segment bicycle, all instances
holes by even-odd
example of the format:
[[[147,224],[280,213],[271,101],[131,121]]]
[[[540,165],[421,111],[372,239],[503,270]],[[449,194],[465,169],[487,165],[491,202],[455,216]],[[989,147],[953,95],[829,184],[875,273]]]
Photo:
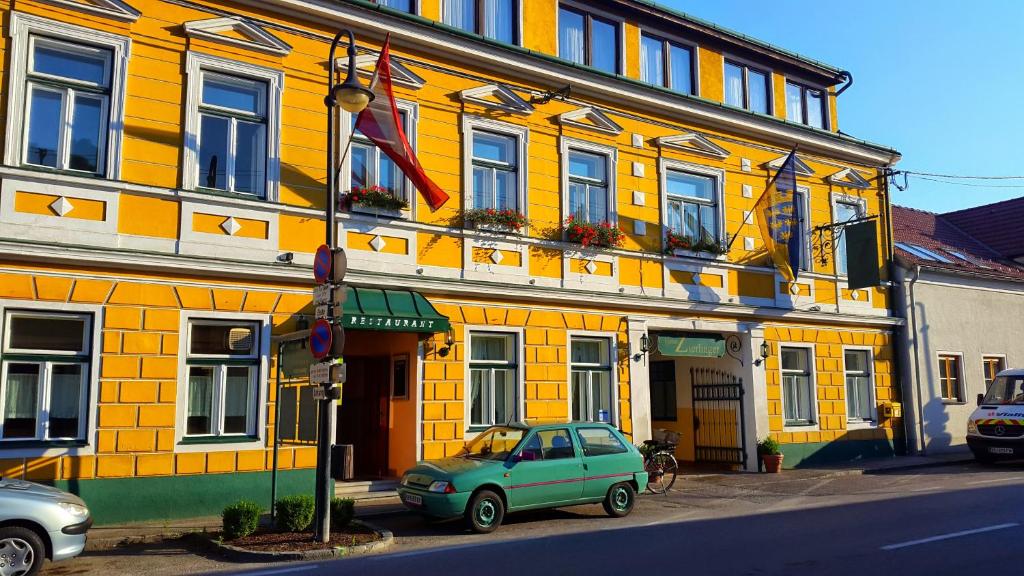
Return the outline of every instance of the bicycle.
[[[676,480],[678,469],[678,464],[674,456],[679,434],[668,430],[656,429],[654,433],[655,439],[644,441],[641,450],[644,457],[644,467],[648,475],[648,482],[647,489],[656,494],[665,494],[670,490]]]

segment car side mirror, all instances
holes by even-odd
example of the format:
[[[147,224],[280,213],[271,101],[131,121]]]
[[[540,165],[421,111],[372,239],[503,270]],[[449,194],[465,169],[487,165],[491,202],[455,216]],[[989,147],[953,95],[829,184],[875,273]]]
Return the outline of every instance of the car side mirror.
[[[977,404],[979,407],[984,403],[984,399],[985,395],[982,393],[978,393],[977,398]]]

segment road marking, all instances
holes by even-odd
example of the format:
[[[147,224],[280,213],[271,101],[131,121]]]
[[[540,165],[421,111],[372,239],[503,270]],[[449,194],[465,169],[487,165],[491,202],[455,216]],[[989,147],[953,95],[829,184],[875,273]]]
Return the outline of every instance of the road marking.
[[[317,563],[312,565],[307,565],[287,568],[266,570],[251,572],[244,572],[242,576],[267,576],[279,574],[284,574],[305,571],[316,569],[320,567]]]
[[[937,490],[941,490],[944,488],[941,486],[928,486],[930,487],[925,487],[909,490],[906,492],[923,492]]]
[[[1004,478],[999,478],[967,482],[966,485],[976,485],[992,483],[1010,481],[1017,481],[1021,479],[1018,477],[1008,477]]]
[[[890,551],[913,546],[971,535],[1015,527],[1019,526],[1019,523],[1005,523],[991,526],[951,533],[915,540],[883,546],[882,545],[881,550]]]

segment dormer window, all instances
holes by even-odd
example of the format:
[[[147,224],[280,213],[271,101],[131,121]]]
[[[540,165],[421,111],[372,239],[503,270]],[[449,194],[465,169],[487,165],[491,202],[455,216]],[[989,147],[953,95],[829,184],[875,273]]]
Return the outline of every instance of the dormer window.
[[[445,24],[470,32],[479,34],[488,38],[510,44],[518,44],[518,0],[445,0],[443,4],[443,12],[442,17]]]
[[[563,5],[559,8],[559,58],[579,64],[589,66],[613,74],[620,74],[620,55],[619,28],[616,22]]]
[[[640,68],[641,80],[648,83],[668,88],[674,91],[686,94],[694,94],[693,61],[693,50],[687,46],[644,33],[641,37],[641,64]]]
[[[794,122],[798,122],[815,128],[824,129],[827,125],[826,116],[825,94],[823,90],[809,87],[788,81],[786,85],[786,99],[787,119]]]
[[[770,114],[770,73],[753,68],[747,65],[727,60],[725,64],[725,100],[727,104],[763,114]]]

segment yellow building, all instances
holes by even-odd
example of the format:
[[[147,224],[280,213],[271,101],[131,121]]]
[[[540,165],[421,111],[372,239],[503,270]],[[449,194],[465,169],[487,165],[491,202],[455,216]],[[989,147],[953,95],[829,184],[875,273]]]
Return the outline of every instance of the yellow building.
[[[385,34],[391,33],[395,90],[407,134],[428,174],[452,197],[433,212],[379,151],[357,133],[341,167],[341,192],[377,184],[408,205],[392,211],[352,205],[339,212],[339,243],[349,254],[346,358],[349,376],[338,411],[337,444],[352,444],[357,477],[392,478],[419,459],[452,455],[483,426],[512,419],[608,419],[640,443],[660,427],[680,431],[680,458],[756,469],[756,441],[770,434],[782,441],[788,465],[892,453],[903,424],[885,408],[897,401],[888,288],[848,289],[842,240],[832,247],[814,227],[877,215],[883,281],[891,252],[884,170],[900,158],[895,151],[838,133],[837,94],[848,73],[641,0],[608,0],[599,9],[571,0],[349,0],[327,3],[296,0],[3,0],[3,161],[0,171],[0,311],[3,327],[0,391],[0,473],[51,482],[84,495],[100,522],[215,513],[240,496],[262,499],[268,490],[277,415],[285,438],[302,437],[309,407],[293,389],[277,407],[277,337],[306,325],[311,317],[311,255],[324,236],[326,58],[330,40],[340,27],[351,27],[360,42],[359,69],[368,80]],[[783,158],[798,145],[804,252],[797,282],[787,284],[771,265],[750,211]],[[311,491],[315,449],[290,441],[278,453],[281,492]],[[593,224],[610,223],[624,233],[619,247],[581,246],[562,230],[568,216]],[[487,207],[517,210],[528,222],[519,232],[468,222]],[[700,247],[666,251],[668,235]]]

